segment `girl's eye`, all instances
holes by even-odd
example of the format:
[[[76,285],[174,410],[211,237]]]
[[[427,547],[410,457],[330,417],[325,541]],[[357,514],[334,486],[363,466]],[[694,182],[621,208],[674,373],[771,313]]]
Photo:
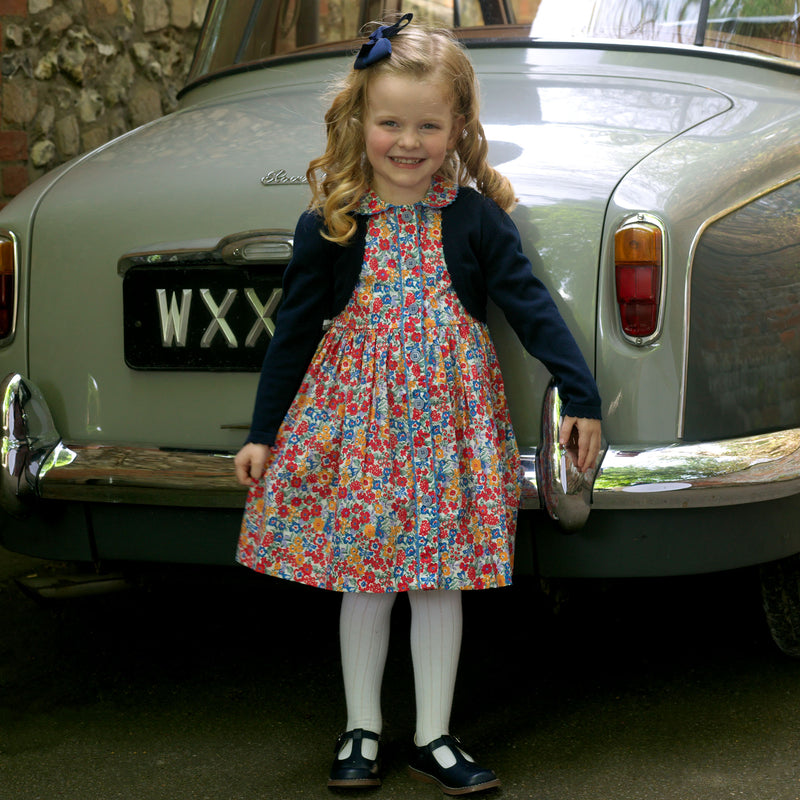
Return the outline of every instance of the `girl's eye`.
[[[386,127],[395,127],[397,123],[391,120],[386,120],[380,123],[380,124]]]

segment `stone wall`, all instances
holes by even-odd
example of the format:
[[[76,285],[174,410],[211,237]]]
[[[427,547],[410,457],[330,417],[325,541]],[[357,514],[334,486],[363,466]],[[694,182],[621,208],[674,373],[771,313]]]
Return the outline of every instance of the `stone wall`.
[[[177,95],[186,77],[208,0],[0,0],[0,207],[46,171],[121,134],[174,109]]]

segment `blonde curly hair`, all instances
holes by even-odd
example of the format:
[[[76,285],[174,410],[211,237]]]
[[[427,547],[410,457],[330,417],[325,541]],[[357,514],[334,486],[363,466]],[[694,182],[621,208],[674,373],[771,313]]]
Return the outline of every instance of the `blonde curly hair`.
[[[306,175],[312,191],[311,207],[323,216],[327,229],[326,239],[345,245],[356,232],[356,223],[352,214],[372,182],[372,169],[366,157],[363,127],[370,82],[377,77],[385,75],[407,77],[441,84],[451,105],[454,118],[463,117],[463,128],[453,151],[449,152],[437,174],[460,185],[471,185],[506,210],[511,210],[516,202],[515,193],[508,179],[487,164],[488,147],[479,116],[479,86],[471,63],[464,49],[448,30],[427,28],[414,23],[392,38],[392,52],[390,56],[362,70],[352,69],[340,83],[325,117],[327,144],[324,154],[310,162]]]

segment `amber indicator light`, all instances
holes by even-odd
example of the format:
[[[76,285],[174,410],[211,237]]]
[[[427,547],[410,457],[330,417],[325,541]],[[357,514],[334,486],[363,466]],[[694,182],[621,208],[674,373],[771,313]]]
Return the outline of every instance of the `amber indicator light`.
[[[662,231],[655,225],[643,222],[625,226],[615,233],[615,276],[617,301],[619,306],[621,326],[627,337],[644,338],[652,335],[657,330],[662,280]]]

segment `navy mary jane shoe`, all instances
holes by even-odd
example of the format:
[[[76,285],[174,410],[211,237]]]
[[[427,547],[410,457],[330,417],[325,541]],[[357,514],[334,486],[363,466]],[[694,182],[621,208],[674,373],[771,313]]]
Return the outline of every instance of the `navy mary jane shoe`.
[[[364,738],[379,742],[380,738],[378,734],[364,729],[355,729],[342,734],[338,739],[335,748],[336,755],[332,766],[327,787],[351,789],[367,788],[380,786],[378,758],[368,759],[362,755],[362,742]],[[348,757],[342,760],[337,756],[348,740],[351,741],[351,751]]]
[[[414,747],[409,766],[410,775],[416,779],[437,784],[445,794],[455,796],[488,790],[500,786],[500,782],[493,771],[479,766],[462,750],[459,741],[450,735],[445,735],[421,747]],[[456,760],[456,765],[445,768],[440,765],[433,754],[436,749],[444,746],[452,752]]]

